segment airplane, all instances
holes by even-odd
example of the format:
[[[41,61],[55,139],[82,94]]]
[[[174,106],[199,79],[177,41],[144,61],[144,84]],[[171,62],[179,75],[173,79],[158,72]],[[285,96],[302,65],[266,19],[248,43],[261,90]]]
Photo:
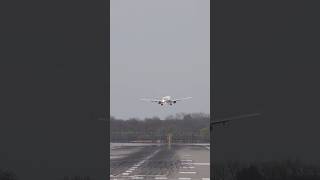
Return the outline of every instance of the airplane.
[[[178,99],[174,99],[170,96],[165,96],[160,99],[146,99],[144,98],[140,100],[146,101],[155,102],[161,105],[162,107],[165,104],[172,105],[179,101],[193,98],[191,97],[182,98]]]

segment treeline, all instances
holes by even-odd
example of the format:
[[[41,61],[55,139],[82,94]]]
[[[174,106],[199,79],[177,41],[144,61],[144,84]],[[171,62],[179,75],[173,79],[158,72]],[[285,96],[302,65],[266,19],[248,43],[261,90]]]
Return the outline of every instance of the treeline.
[[[265,162],[245,163],[234,162],[222,163],[213,163],[213,175],[215,180],[320,180],[320,169],[319,165],[311,164],[307,164],[302,162],[298,160],[285,160],[283,161],[273,161]]]
[[[192,114],[177,114],[174,116],[170,116],[162,120],[157,117],[143,119],[143,120],[132,118],[127,120],[117,119],[113,117],[110,118],[110,142],[128,142],[139,141],[162,142],[166,142],[168,134],[172,136],[172,142],[193,143],[210,143],[210,117],[208,114],[200,113],[194,113]]]

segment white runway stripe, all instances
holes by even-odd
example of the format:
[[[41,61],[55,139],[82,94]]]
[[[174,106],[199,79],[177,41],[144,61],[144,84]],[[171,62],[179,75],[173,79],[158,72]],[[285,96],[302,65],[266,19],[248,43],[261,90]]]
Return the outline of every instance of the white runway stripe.
[[[169,179],[166,177],[155,177],[155,179],[160,180],[165,179]]]
[[[202,180],[210,180],[210,178],[202,178]]]
[[[196,172],[180,172],[178,173],[185,174],[196,174]]]
[[[144,177],[133,177],[130,179],[144,179]]]
[[[134,177],[140,176],[141,177],[166,177],[166,175],[134,175]]]
[[[180,180],[191,180],[191,178],[177,178]]]
[[[185,162],[181,162],[182,165],[204,165],[208,166],[211,164],[209,163],[199,163]]]
[[[184,166],[181,168],[188,169],[192,169],[196,167],[191,166]]]

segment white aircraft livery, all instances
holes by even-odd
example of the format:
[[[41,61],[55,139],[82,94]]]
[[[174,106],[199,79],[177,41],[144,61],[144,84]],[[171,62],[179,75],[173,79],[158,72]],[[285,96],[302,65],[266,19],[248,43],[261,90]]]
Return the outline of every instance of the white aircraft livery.
[[[162,107],[165,104],[172,105],[176,103],[178,101],[184,100],[192,98],[193,97],[189,97],[177,99],[172,99],[172,97],[170,96],[165,96],[160,99],[146,99],[144,98],[140,100],[146,101],[155,102],[161,105]]]

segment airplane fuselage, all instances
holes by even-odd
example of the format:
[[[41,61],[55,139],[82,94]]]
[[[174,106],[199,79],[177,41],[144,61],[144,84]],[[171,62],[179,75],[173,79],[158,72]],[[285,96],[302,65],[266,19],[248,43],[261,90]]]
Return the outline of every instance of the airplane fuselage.
[[[189,99],[192,97],[181,98],[177,99],[173,98],[170,96],[163,96],[165,97],[154,99],[145,99],[147,98],[140,99],[144,101],[156,102],[156,103],[161,105],[162,106],[166,104],[171,105],[175,104],[178,101]]]
[[[166,104],[172,105],[176,103],[176,101],[173,101],[171,97],[172,96],[166,96],[162,97],[161,101],[159,103],[162,107],[165,103]]]

